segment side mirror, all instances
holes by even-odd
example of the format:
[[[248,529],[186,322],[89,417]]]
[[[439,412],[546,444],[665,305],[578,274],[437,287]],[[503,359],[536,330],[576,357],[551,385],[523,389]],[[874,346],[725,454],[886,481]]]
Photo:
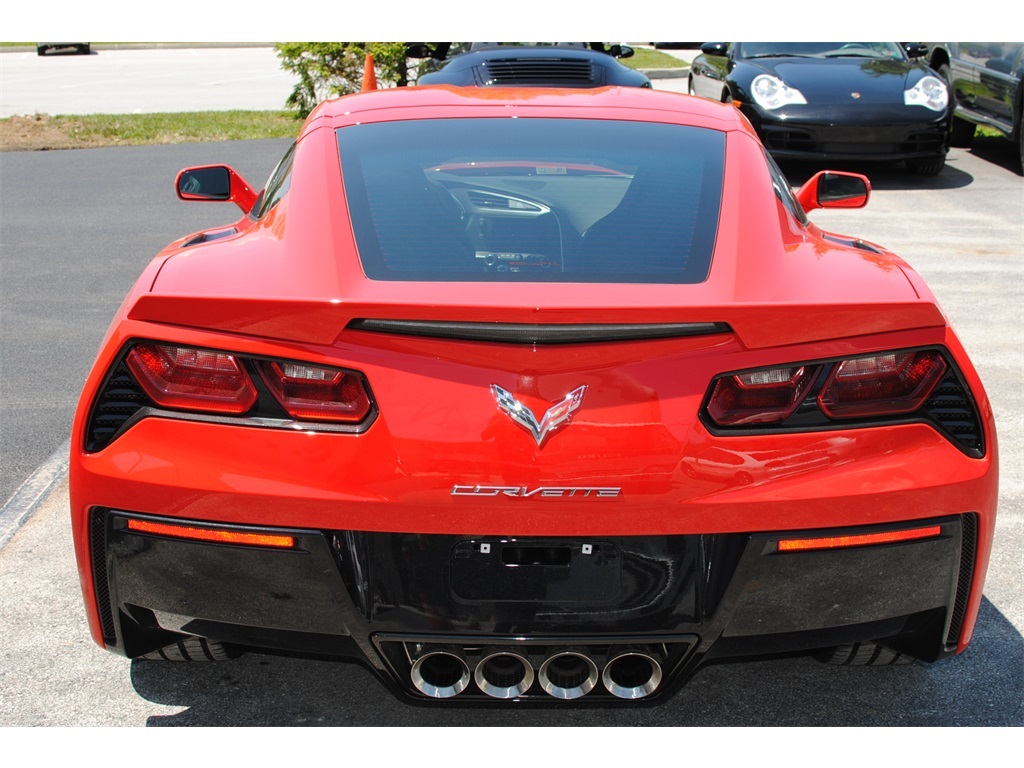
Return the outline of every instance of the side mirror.
[[[424,58],[433,58],[434,52],[430,47],[430,46],[424,43],[408,43],[406,49],[406,57],[411,58],[423,59]]]
[[[608,52],[615,58],[628,58],[634,56],[634,50],[631,46],[615,44],[611,46]]]
[[[218,165],[186,168],[180,171],[176,178],[175,185],[177,197],[184,201],[211,202],[234,202],[247,215],[254,205],[258,195],[243,177],[228,166]]]
[[[797,199],[806,213],[821,208],[861,208],[867,205],[870,194],[870,182],[867,177],[860,174],[825,170],[817,173],[796,192]]]
[[[927,47],[924,43],[914,42],[912,43],[904,43],[903,46],[907,54],[911,58],[920,58],[926,56],[928,51]]]
[[[719,56],[726,56],[728,44],[721,42],[705,42],[700,47],[701,52],[706,55]]]

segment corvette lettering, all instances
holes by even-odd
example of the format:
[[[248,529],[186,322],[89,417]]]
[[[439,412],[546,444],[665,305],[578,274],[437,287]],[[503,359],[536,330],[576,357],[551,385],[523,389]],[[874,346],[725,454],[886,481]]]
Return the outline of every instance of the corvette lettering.
[[[558,498],[568,498],[572,497],[585,498],[615,498],[621,495],[621,487],[575,487],[483,486],[455,485],[451,492],[451,496],[476,496],[493,497],[502,496],[526,498],[533,497]]]

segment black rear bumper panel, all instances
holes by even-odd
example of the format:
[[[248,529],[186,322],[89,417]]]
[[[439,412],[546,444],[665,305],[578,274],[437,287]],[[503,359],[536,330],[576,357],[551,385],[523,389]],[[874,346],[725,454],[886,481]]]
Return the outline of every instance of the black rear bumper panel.
[[[538,673],[556,676],[548,661],[567,649],[571,660],[586,668],[592,659],[598,680],[584,700],[609,702],[616,687],[602,675],[613,659],[617,677],[658,672],[651,700],[683,683],[703,662],[732,657],[804,651],[859,641],[880,641],[928,662],[954,652],[974,558],[972,515],[905,524],[856,528],[857,533],[939,524],[940,534],[920,540],[839,550],[779,553],[777,533],[645,537],[509,538],[281,529],[296,538],[296,548],[287,550],[187,541],[128,531],[127,520],[145,515],[96,507],[92,529],[97,588],[106,641],[110,649],[134,658],[190,634],[258,649],[354,659],[368,665],[394,690],[421,702],[434,697],[413,685],[419,657],[436,651],[464,686],[451,701],[493,700],[473,675],[483,660],[497,653],[496,671],[505,663],[528,665],[530,686],[515,699],[553,702]],[[449,674],[439,662],[437,675]]]

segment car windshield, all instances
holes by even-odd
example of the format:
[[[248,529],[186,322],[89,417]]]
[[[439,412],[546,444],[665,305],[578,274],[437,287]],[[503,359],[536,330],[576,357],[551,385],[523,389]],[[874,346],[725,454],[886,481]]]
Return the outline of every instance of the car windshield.
[[[678,125],[607,120],[475,118],[401,121],[350,126],[337,131],[347,202],[361,262],[367,276],[376,280],[695,283],[706,280],[717,229],[724,163],[725,134],[718,131]]]
[[[738,56],[743,58],[802,57],[826,58],[837,57],[857,57],[900,60],[904,58],[903,51],[897,43],[889,42],[746,42],[738,44]]]

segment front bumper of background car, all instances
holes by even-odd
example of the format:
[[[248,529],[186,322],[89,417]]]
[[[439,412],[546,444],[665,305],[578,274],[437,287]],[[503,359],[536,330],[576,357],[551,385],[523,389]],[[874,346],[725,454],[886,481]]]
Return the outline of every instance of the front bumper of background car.
[[[936,119],[907,121],[906,115],[897,113],[880,115],[875,119],[851,116],[845,113],[834,113],[824,108],[811,110],[806,106],[791,107],[787,110],[765,111],[751,104],[744,104],[741,110],[753,123],[767,150],[776,158],[882,161],[944,157],[948,148],[949,117],[944,115]]]

